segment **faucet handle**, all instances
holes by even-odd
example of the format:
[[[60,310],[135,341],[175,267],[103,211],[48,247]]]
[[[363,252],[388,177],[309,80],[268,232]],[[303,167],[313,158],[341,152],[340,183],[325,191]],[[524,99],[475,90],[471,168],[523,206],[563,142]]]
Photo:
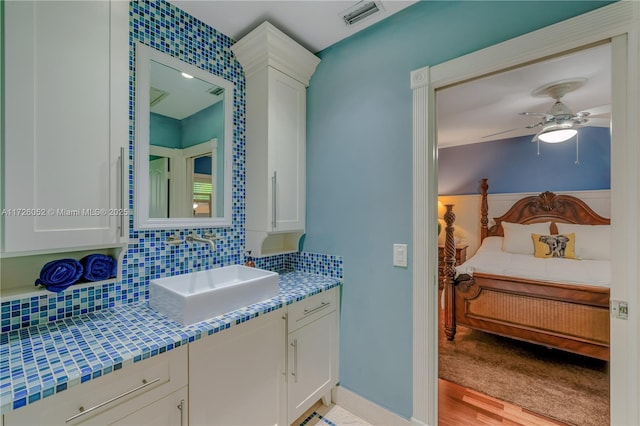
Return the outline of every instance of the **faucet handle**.
[[[215,233],[216,232],[211,233],[207,232],[203,234],[203,238],[211,240],[216,240],[221,238],[219,237],[217,237]]]
[[[181,245],[183,241],[183,240],[178,234],[174,234],[167,237],[166,242],[167,245],[176,246]]]

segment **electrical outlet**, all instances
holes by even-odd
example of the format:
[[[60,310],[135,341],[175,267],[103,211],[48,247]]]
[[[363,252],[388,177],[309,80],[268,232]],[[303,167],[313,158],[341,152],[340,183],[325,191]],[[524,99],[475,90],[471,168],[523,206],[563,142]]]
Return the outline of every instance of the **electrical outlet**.
[[[624,301],[610,300],[610,313],[612,317],[626,320],[628,317],[628,303]]]

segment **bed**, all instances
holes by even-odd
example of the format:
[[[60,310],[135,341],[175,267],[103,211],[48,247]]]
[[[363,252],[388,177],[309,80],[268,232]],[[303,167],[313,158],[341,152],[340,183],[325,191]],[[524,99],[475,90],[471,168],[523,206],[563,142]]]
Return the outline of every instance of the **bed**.
[[[610,224],[610,220],[597,214],[579,198],[547,192],[519,199],[504,215],[494,218],[495,224],[489,227],[487,194],[488,188],[487,178],[481,180],[481,247],[473,257],[461,265],[455,266],[454,214],[452,205],[448,205],[445,215],[444,330],[448,340],[454,340],[457,325],[500,335],[603,360],[609,360],[609,325],[610,261],[606,258],[610,243],[603,238],[600,245],[604,254],[590,255],[574,259],[560,258],[536,258],[534,265],[524,262],[524,257],[535,258],[528,253],[507,253],[505,262],[499,256],[506,242],[513,242],[517,231],[538,228],[548,229],[554,240],[559,240],[558,231],[573,238],[572,255],[582,249],[578,242],[588,240],[582,232],[609,232],[608,226],[592,226]],[[546,249],[536,250],[536,255],[549,254],[557,247],[549,245]],[[531,245],[543,243],[544,237],[535,233]],[[578,229],[575,233],[566,232]],[[505,227],[508,232],[505,239]]]

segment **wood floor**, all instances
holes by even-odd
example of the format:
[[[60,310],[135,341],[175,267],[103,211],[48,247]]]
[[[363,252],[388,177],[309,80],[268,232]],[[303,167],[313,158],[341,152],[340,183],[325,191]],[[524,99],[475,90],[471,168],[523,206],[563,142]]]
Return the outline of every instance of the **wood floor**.
[[[524,409],[439,378],[438,385],[438,426],[471,426],[490,425],[513,426],[569,426],[564,423],[547,418]],[[336,426],[371,426],[371,424],[335,404],[326,407],[319,401],[291,425],[293,426],[325,426],[331,423]]]
[[[536,426],[565,425],[564,423],[549,419],[520,407],[504,402],[456,384],[439,379],[438,384],[438,422],[439,426],[468,426],[485,425]]]

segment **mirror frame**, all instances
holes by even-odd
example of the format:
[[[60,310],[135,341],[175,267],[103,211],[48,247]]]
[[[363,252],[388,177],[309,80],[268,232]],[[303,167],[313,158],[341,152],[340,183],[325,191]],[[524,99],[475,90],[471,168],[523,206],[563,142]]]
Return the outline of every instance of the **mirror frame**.
[[[134,172],[134,221],[135,229],[165,229],[188,228],[227,227],[232,226],[233,131],[233,112],[234,84],[222,78],[148,46],[137,41],[135,48],[135,143]],[[149,218],[149,189],[150,113],[149,101],[151,60],[175,69],[183,71],[200,79],[223,88],[225,92],[223,109],[224,113],[224,165],[223,178],[224,182],[223,201],[223,216],[215,216],[207,218]]]

